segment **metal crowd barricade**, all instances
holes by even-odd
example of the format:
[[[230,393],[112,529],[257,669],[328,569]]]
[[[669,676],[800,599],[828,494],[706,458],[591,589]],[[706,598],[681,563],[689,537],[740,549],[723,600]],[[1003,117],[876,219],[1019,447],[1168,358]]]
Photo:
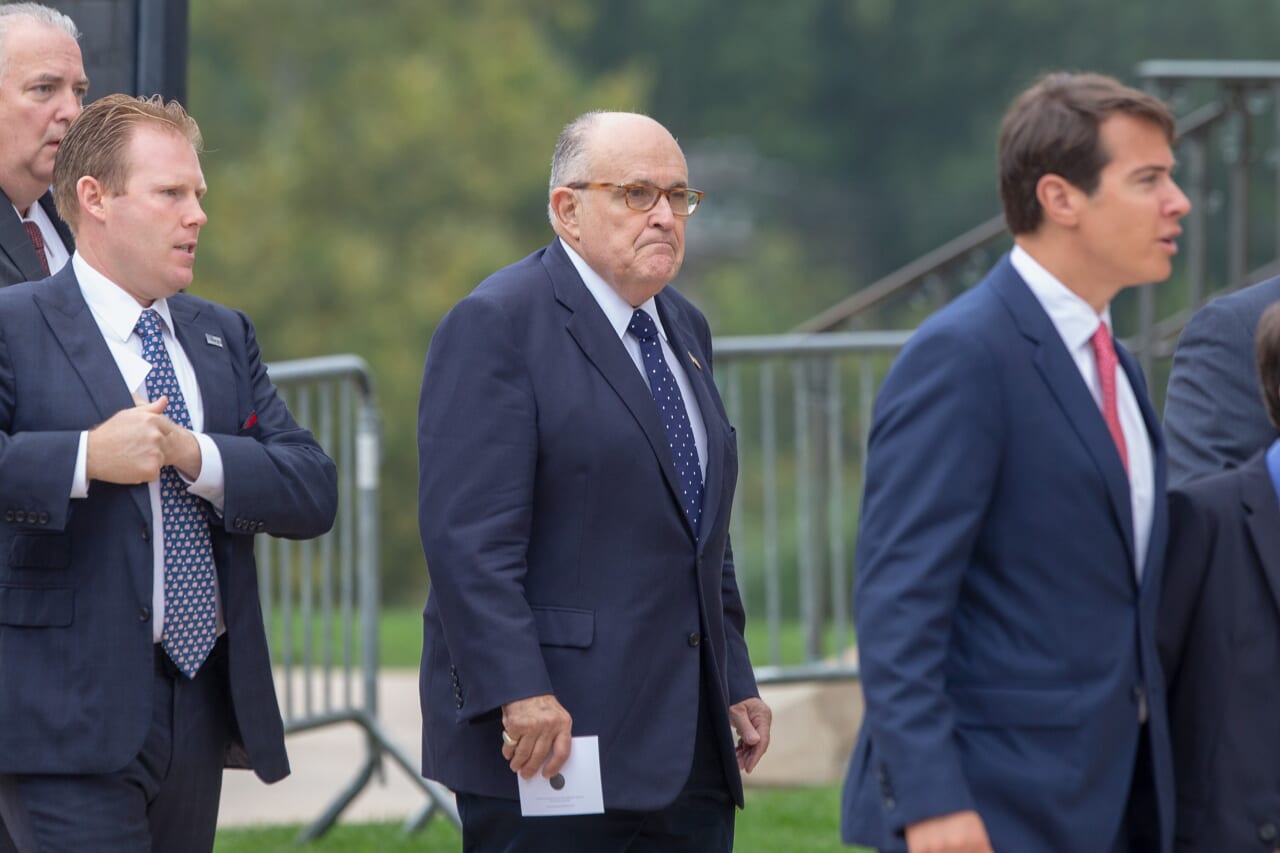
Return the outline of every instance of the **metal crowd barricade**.
[[[321,538],[300,542],[261,536],[256,543],[262,608],[278,685],[286,735],[347,723],[358,725],[365,734],[366,752],[351,781],[297,840],[302,843],[322,836],[381,768],[384,755],[400,766],[428,797],[428,804],[417,820],[422,824],[436,811],[460,826],[454,799],[445,787],[421,777],[417,766],[378,723],[377,704],[379,588],[378,514],[380,427],[370,371],[363,359],[353,355],[336,355],[270,364],[268,373],[297,420],[311,431],[338,465],[339,507],[334,529]]]
[[[738,431],[739,476],[731,524],[736,576],[748,613],[748,640],[758,681],[766,683],[856,678],[858,673],[850,608],[853,544],[862,489],[863,467],[873,399],[889,365],[910,336],[909,330],[717,338],[714,344],[716,377],[731,421]]]

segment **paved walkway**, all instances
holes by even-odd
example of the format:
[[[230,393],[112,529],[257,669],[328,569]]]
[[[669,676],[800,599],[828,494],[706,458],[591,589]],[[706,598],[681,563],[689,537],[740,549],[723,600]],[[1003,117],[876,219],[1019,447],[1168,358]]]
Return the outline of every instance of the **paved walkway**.
[[[862,713],[861,695],[855,683],[774,686],[765,689],[764,696],[775,712],[771,749],[759,767],[747,780],[749,785],[770,786],[830,784],[842,778]],[[267,788],[249,771],[226,771],[219,826],[308,823],[321,813],[355,776],[364,755],[364,735],[358,727],[349,724],[290,736],[287,743],[293,774],[281,782]],[[386,670],[379,676],[379,718],[391,738],[418,764],[421,746],[417,670]],[[342,817],[345,822],[400,820],[417,813],[425,802],[424,796],[395,762],[384,761],[384,782],[372,781]]]

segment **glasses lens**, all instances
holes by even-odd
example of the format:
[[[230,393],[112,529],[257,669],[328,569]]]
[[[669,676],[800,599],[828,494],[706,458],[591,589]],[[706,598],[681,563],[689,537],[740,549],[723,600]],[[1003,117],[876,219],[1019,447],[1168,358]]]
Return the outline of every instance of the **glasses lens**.
[[[628,207],[640,211],[646,211],[652,208],[656,203],[658,195],[658,190],[652,186],[640,185],[625,186],[625,197]]]

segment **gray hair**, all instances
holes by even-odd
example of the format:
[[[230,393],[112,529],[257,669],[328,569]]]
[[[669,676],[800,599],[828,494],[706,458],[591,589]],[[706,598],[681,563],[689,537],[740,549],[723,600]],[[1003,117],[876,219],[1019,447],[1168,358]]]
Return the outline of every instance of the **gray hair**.
[[[25,21],[60,30],[78,41],[82,35],[73,20],[68,16],[60,11],[38,3],[26,2],[0,4],[0,82],[7,72],[8,58],[5,49],[9,30],[16,22]]]
[[[601,116],[607,113],[602,110],[593,110],[579,116],[564,127],[557,141],[551,162],[548,195],[557,188],[585,179],[588,166],[588,144],[591,133]],[[548,216],[553,229],[556,224],[555,213],[548,199]]]

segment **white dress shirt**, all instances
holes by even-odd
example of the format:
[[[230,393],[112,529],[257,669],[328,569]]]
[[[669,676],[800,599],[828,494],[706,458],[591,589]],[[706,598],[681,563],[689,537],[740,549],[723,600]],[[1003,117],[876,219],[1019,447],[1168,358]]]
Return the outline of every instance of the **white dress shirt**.
[[[51,274],[58,272],[69,261],[69,253],[52,221],[38,200],[30,206],[28,214],[24,215],[14,207],[15,211],[23,222],[34,222],[40,230],[44,245],[44,249],[47,263]]]
[[[645,368],[639,340],[627,332],[635,308],[630,305],[581,258],[568,244],[561,240],[561,244],[585,284],[615,330],[648,387],[649,381]],[[664,357],[676,381],[683,399],[694,437],[702,479],[705,484],[707,453],[707,436],[705,426],[696,397],[679,359],[675,356],[656,306],[655,298],[651,298],[638,307],[648,313],[656,325]]]
[[[1109,306],[1099,315],[1087,302],[1064,285],[1019,246],[1014,246],[1009,260],[1048,315],[1081,374],[1101,413],[1102,401],[1096,361],[1091,340],[1101,321],[1111,328]],[[1128,474],[1135,549],[1135,570],[1140,581],[1149,543],[1155,498],[1153,452],[1150,439],[1136,395],[1122,366],[1117,365],[1116,373],[1117,407],[1128,458]]]
[[[142,344],[134,329],[144,308],[131,296],[92,267],[77,252],[71,260],[82,293],[112,355],[126,386],[135,399],[149,399],[144,380],[152,367],[142,356]],[[201,432],[204,422],[202,396],[192,365],[174,335],[169,308],[163,298],[150,305],[162,318],[163,339],[187,407],[193,433],[201,451],[201,470],[196,480],[189,483],[188,491],[208,501],[220,515],[224,500],[224,474],[220,453],[212,440]],[[148,483],[152,519],[153,573],[153,639],[159,643],[163,631],[165,610],[164,593],[164,546],[159,479]],[[81,433],[71,498],[86,498],[91,485],[87,478],[87,431]],[[225,631],[220,595],[215,584],[218,634]]]

